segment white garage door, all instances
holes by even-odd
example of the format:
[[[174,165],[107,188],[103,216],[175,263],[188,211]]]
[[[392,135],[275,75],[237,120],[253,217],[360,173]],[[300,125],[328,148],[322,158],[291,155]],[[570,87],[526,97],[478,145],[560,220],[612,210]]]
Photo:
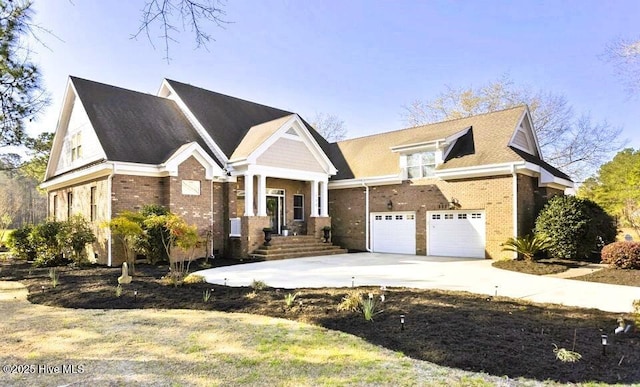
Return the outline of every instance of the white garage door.
[[[484,211],[438,211],[427,213],[427,254],[435,256],[472,257],[481,258],[485,258],[485,215]]]
[[[372,251],[376,252],[406,254],[416,254],[416,234],[415,213],[411,212],[387,212],[383,213],[371,213],[371,229]]]

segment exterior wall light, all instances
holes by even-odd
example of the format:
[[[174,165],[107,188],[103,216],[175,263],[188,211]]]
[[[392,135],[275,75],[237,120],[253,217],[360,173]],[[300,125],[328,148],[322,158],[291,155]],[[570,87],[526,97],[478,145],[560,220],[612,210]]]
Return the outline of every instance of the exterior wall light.
[[[602,334],[601,336],[602,352],[603,355],[606,355],[606,348],[608,344],[608,337],[606,334]]]
[[[391,200],[390,199],[387,203],[387,208],[388,210],[392,210],[393,208],[393,204]]]

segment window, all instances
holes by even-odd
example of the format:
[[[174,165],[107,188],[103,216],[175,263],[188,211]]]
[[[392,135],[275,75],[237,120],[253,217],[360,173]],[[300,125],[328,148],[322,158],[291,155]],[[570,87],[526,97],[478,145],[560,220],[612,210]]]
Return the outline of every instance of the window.
[[[52,206],[53,208],[53,212],[52,216],[54,221],[58,220],[57,219],[57,195],[53,195],[53,202]]]
[[[445,214],[445,219],[450,220],[454,218],[453,215],[454,214]]]
[[[480,213],[473,213],[471,217],[473,218],[471,219],[480,219],[482,218],[482,214]]]
[[[441,215],[439,214],[433,214],[432,217],[433,220],[439,220],[441,219]]]
[[[406,217],[407,220],[413,220],[415,219],[415,215],[411,214],[408,214]]]
[[[395,218],[397,220],[403,220],[403,215],[396,215]]]
[[[90,220],[94,222],[97,218],[97,213],[96,192],[96,187],[91,187],[90,190]]]
[[[458,214],[458,219],[467,219],[467,214],[465,213],[461,213],[463,214]]]
[[[426,151],[407,155],[407,178],[421,178],[426,177],[433,176],[435,167],[435,152],[431,151]]]
[[[200,195],[200,181],[198,180],[182,180],[182,194],[185,195],[192,195],[196,196]]]
[[[298,194],[294,194],[293,197],[293,220],[296,221],[303,221],[304,219],[304,195]]]
[[[382,220],[382,215],[375,215],[375,220]]]
[[[71,219],[72,215],[73,199],[73,195],[70,191],[68,194],[67,192],[67,206],[68,204],[67,211],[67,219]]]
[[[80,159],[82,156],[82,145],[81,132],[74,134],[71,139],[71,160],[74,161]]]
[[[391,215],[385,215],[385,220],[393,220],[393,216]]]

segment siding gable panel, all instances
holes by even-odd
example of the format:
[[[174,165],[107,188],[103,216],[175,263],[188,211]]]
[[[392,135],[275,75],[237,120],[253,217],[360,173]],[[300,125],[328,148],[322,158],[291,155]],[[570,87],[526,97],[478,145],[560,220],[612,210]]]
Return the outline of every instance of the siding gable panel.
[[[284,168],[302,170],[313,172],[325,172],[312,153],[307,147],[304,142],[286,138],[280,138],[256,159],[258,165]]]

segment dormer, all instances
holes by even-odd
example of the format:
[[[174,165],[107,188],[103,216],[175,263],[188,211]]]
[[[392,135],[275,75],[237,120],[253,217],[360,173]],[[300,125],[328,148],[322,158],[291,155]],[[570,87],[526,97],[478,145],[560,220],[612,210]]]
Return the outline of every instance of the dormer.
[[[447,137],[438,139],[418,142],[407,143],[390,147],[391,151],[395,153],[399,153],[399,163],[401,174],[403,180],[412,179],[431,178],[435,177],[436,168],[447,160],[458,139],[462,137],[471,131],[471,127],[468,127]]]

